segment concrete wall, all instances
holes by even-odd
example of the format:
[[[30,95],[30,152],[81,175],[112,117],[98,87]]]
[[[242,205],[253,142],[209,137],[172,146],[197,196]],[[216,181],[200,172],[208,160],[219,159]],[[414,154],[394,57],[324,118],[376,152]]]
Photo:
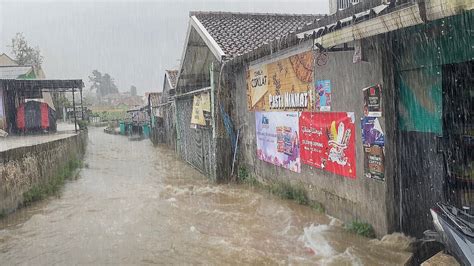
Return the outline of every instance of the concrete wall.
[[[1,175],[0,184],[0,212],[10,212],[16,209],[23,201],[23,193],[27,191],[32,187],[41,183],[45,183],[62,169],[70,160],[77,159],[81,159],[85,151],[87,140],[87,131],[73,136],[32,146],[21,147],[0,152],[0,171]]]
[[[388,190],[387,183],[392,184],[392,182],[372,180],[364,177],[363,158],[363,152],[361,140],[360,120],[363,115],[363,96],[362,89],[371,85],[384,82],[382,72],[383,68],[381,45],[375,46],[367,42],[363,44],[367,62],[352,63],[353,51],[331,52],[326,66],[315,66],[315,80],[331,79],[332,89],[332,101],[331,112],[342,111],[354,112],[356,117],[356,159],[357,179],[353,180],[318,169],[312,168],[303,164],[300,174],[273,165],[259,160],[256,156],[255,114],[247,110],[246,75],[247,65],[235,70],[236,87],[233,94],[235,101],[233,119],[238,126],[242,126],[239,151],[239,164],[244,166],[259,179],[266,182],[281,181],[299,182],[304,184],[311,198],[322,203],[329,214],[346,221],[360,220],[372,224],[379,237],[392,229],[388,221],[387,199],[390,204],[394,195],[387,195]],[[385,130],[384,118],[380,119],[381,127]],[[300,46],[303,50],[309,50],[308,45],[304,44]],[[264,60],[286,56],[275,55]],[[386,171],[385,176],[386,180],[392,178]],[[385,161],[392,160],[386,156]]]

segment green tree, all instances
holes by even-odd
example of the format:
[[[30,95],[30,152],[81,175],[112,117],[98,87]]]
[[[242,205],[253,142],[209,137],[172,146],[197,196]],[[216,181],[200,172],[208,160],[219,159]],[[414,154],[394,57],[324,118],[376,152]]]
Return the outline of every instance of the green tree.
[[[34,48],[30,46],[22,33],[17,33],[11,41],[11,46],[12,52],[16,60],[19,65],[31,65],[39,68],[43,62],[43,57],[38,47]]]
[[[133,84],[130,89],[130,95],[133,96],[137,96],[137,89]]]
[[[101,72],[97,70],[93,70],[91,76],[89,76],[89,80],[91,83],[90,89],[91,91],[95,91],[98,97],[100,98],[106,95],[119,93],[119,91],[117,87],[114,82],[114,80],[110,75],[106,73],[102,75],[102,73]]]

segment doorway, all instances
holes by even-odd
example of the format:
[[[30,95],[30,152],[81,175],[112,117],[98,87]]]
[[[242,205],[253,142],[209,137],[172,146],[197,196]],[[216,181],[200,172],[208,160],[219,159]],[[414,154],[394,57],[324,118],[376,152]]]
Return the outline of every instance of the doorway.
[[[469,61],[461,63],[444,65],[442,69],[443,81],[442,85],[443,93],[443,145],[442,150],[444,158],[445,172],[445,181],[444,194],[446,202],[459,208],[466,207],[474,208],[474,61]]]

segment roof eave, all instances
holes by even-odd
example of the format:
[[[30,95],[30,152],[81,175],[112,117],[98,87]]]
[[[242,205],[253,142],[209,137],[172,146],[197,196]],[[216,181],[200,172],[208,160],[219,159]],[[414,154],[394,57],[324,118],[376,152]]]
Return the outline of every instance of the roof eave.
[[[196,16],[191,16],[190,22],[193,27],[204,41],[216,58],[219,62],[222,62],[226,55],[224,52],[214,39],[209,33]]]

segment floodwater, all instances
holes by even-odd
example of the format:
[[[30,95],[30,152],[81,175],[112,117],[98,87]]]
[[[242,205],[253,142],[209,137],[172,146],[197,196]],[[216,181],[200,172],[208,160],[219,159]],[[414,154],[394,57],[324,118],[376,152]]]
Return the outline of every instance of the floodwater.
[[[0,221],[0,265],[23,264],[31,265],[78,264],[290,264],[335,265],[398,265],[404,262],[410,253],[403,251],[407,243],[400,235],[390,235],[382,241],[368,239],[346,232],[335,219],[290,201],[282,200],[262,191],[255,190],[246,186],[213,184],[191,167],[177,159],[174,153],[164,148],[154,148],[148,140],[132,142],[121,136],[107,135],[97,128],[89,130],[89,144],[85,160],[87,165],[80,173],[78,178],[67,182],[59,198],[54,197],[19,210]]]

